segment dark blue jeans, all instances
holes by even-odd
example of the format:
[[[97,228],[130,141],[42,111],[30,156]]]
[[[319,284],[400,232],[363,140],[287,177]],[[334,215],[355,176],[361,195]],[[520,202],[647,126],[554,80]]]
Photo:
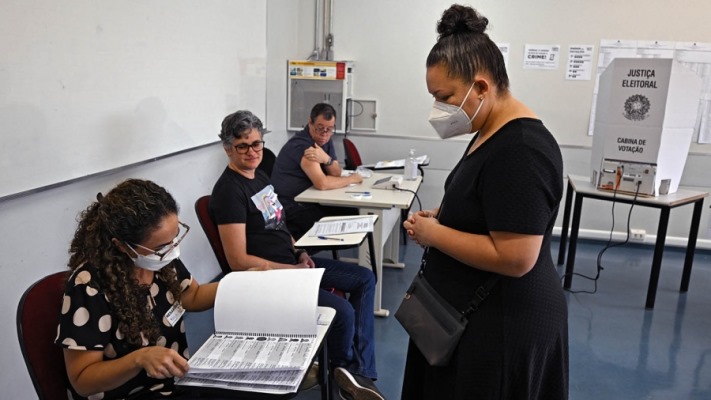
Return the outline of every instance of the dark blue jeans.
[[[374,274],[369,269],[356,265],[336,260],[320,258],[313,258],[316,267],[325,269],[321,284],[321,288],[334,288],[349,294],[347,300],[324,289],[320,289],[318,305],[336,309],[336,314],[327,339],[328,353],[332,363],[332,367],[344,367],[352,373],[373,379],[377,378],[374,348],[374,297],[375,283]]]

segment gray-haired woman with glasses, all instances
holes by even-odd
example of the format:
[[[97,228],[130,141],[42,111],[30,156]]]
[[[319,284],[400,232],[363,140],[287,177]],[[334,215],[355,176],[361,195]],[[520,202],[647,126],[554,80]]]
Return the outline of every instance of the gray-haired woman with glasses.
[[[208,309],[214,305],[217,283],[201,285],[192,277],[179,258],[179,245],[189,230],[188,226],[178,220],[178,207],[174,199],[165,189],[150,181],[131,179],[119,184],[104,196],[99,194],[96,201],[81,213],[79,223],[70,247],[69,266],[72,272],[66,284],[56,343],[64,348],[65,363],[74,399],[85,398],[117,399],[122,398],[141,399],[177,395],[172,378],[183,376],[188,368],[188,350],[183,319],[184,310],[195,311]]]

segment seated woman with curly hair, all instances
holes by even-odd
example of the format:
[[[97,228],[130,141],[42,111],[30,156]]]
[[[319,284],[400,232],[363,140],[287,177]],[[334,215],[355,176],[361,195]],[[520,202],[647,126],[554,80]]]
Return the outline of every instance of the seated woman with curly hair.
[[[188,369],[188,348],[182,316],[185,310],[195,311],[213,308],[217,283],[201,285],[193,278],[179,258],[179,245],[189,228],[178,219],[178,207],[172,196],[163,188],[150,181],[131,179],[121,183],[104,196],[99,194],[96,201],[81,213],[79,224],[69,250],[71,274],[66,284],[56,343],[64,348],[65,363],[74,398],[107,399],[125,398],[140,399],[175,396],[174,377],[182,377]]]

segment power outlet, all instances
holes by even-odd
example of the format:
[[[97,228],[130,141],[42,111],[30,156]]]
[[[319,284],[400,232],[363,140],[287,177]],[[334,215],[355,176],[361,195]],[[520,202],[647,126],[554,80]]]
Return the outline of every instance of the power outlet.
[[[631,241],[644,242],[646,238],[646,230],[642,229],[630,229],[630,239]]]

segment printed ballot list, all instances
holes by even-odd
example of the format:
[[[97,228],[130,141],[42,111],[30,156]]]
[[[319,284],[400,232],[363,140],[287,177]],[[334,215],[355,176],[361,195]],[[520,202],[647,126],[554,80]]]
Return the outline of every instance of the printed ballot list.
[[[335,313],[332,309],[317,306],[319,286],[324,269],[306,269],[258,271],[244,271],[226,275],[220,282],[216,296],[214,312],[215,332],[189,360],[190,368],[185,377],[178,380],[178,384],[192,386],[206,386],[226,389],[256,391],[270,393],[286,393],[296,391],[298,384],[312,361]]]
[[[319,221],[314,224],[314,228],[310,231],[309,236],[324,236],[351,233],[372,232],[374,224],[373,220],[369,215],[361,218],[354,218],[334,220],[324,221]]]
[[[219,334],[215,333],[211,338],[191,359],[191,367],[208,369],[212,371],[248,371],[290,369],[300,369],[308,367],[309,360],[315,341],[315,337],[289,337],[277,335],[249,335]]]
[[[220,282],[215,301],[215,332],[189,361],[191,370],[228,371],[240,371],[294,369],[302,369],[307,367],[315,340],[317,327],[317,311],[318,289],[324,269],[293,270],[245,271],[226,275]]]

